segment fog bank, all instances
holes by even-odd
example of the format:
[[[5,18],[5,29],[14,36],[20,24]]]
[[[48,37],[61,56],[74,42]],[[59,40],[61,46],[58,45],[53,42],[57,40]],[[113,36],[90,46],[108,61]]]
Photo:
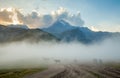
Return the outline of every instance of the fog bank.
[[[39,42],[38,44],[34,43],[33,44],[31,43],[21,42],[6,44],[3,45],[2,43],[0,46],[0,67],[15,67],[13,66],[22,67],[22,66],[29,67],[29,66],[32,67],[47,64],[57,63],[54,61],[59,60],[62,62],[78,60],[79,61],[90,61],[94,59],[100,59],[104,61],[119,61],[120,59],[120,50],[119,45],[120,47],[120,41],[117,39],[108,39],[100,43],[98,43],[87,45],[76,42],[66,43],[45,42]]]

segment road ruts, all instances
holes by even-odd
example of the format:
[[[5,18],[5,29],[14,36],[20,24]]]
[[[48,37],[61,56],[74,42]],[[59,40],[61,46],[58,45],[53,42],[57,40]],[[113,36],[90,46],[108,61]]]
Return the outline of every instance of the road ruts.
[[[119,68],[112,67],[106,66],[100,66],[102,67],[91,65],[82,65],[76,64],[72,65],[70,64],[68,65],[62,65],[61,67],[59,66],[56,68],[54,68],[54,67],[50,69],[45,71],[46,72],[41,72],[36,74],[25,77],[26,78],[120,78],[120,72]]]
[[[64,71],[57,74],[49,78],[96,78],[94,76],[84,71],[79,68],[72,66],[66,66]]]
[[[52,67],[42,72],[40,72],[30,75],[28,75],[22,78],[50,78],[50,77],[55,75],[59,73],[64,71],[64,67],[62,65],[61,67],[59,66],[57,67]]]
[[[118,69],[104,66],[103,67],[95,66],[96,67],[92,66],[83,66],[82,69],[88,72],[89,73],[90,73],[95,76],[97,77],[95,78],[120,78],[120,72],[119,74],[120,70],[119,72]]]

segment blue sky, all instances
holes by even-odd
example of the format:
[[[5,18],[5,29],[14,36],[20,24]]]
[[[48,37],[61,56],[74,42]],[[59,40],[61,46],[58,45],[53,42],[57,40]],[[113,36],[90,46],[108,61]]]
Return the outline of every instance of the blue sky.
[[[57,7],[62,7],[67,8],[69,12],[74,13],[78,12],[78,10],[81,14],[82,19],[85,21],[85,25],[83,26],[93,26],[98,29],[105,30],[115,31],[119,31],[120,27],[120,0],[18,0],[20,1],[16,0],[0,0],[0,8],[9,7],[19,8],[23,9],[25,13],[28,13],[35,9],[36,10],[42,13],[49,13],[54,10],[56,10],[59,8]]]

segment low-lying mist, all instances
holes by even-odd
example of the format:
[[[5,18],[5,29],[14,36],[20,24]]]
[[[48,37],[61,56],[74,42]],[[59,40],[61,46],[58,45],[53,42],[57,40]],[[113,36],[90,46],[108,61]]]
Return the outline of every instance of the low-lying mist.
[[[63,63],[72,61],[76,60],[82,62],[88,61],[92,61],[94,59],[101,59],[103,61],[119,61],[120,59],[120,40],[116,38],[112,39],[109,39],[105,40],[102,42],[92,44],[86,45],[88,44],[80,44],[82,43],[75,41],[70,43],[66,43],[60,42],[62,43],[52,42],[41,42],[37,43],[19,42],[3,44],[0,45],[0,68],[19,67],[34,67],[42,65],[53,64],[55,64],[57,62]]]

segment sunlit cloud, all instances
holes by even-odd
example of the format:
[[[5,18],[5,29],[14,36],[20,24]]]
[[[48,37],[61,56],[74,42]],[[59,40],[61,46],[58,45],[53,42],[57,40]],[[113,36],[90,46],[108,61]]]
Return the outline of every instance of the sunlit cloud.
[[[17,15],[17,11],[16,13],[17,9],[11,7],[9,8],[1,8],[0,11],[0,23],[5,25],[10,24],[21,24],[18,19]]]
[[[103,31],[116,32],[120,32],[120,24],[108,22],[103,22],[99,23],[95,26],[93,26],[97,29],[99,29],[99,31]]]
[[[3,24],[7,24],[5,25],[10,24],[24,24],[28,26],[30,27],[28,28],[32,28],[45,27],[49,26],[55,22],[55,21],[60,20],[65,20],[74,25],[79,26],[83,26],[84,24],[84,22],[81,18],[80,13],[75,14],[71,14],[66,8],[61,7],[59,8],[58,9],[54,11],[50,11],[52,12],[48,14],[47,13],[43,14],[40,14],[40,13],[36,11],[32,11],[31,13],[24,15],[19,9],[11,8],[2,8],[0,11],[0,23]]]
[[[100,30],[93,26],[89,27],[92,31],[100,31]]]
[[[75,14],[71,14],[66,8],[61,7],[57,10],[56,11],[52,11],[52,13],[51,13],[55,19],[63,19],[67,21],[73,25],[79,26],[83,26],[84,24],[84,22],[81,17],[80,12],[79,12]]]

